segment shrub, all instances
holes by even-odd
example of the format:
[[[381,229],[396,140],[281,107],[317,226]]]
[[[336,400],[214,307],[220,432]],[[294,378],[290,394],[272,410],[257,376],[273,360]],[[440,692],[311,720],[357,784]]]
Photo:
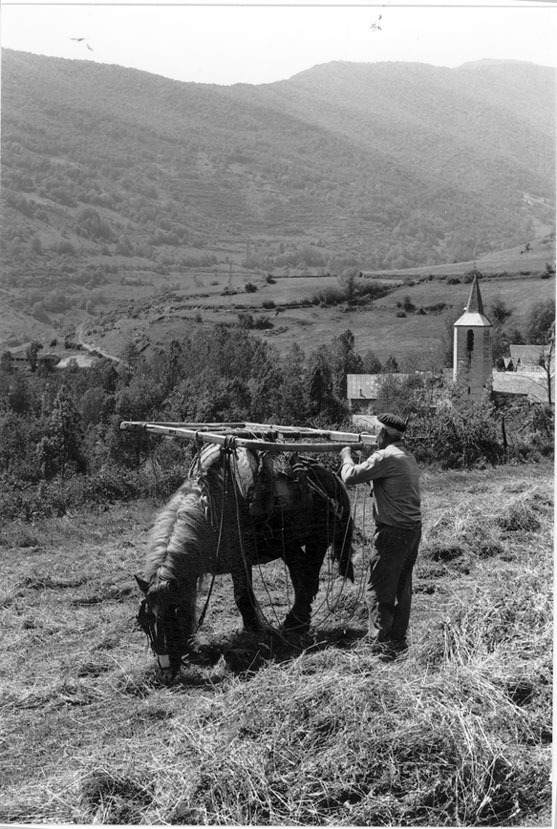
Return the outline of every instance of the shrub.
[[[72,510],[85,508],[95,510],[104,510],[110,503],[128,501],[143,497],[168,497],[182,484],[184,477],[184,468],[182,464],[176,464],[165,470],[150,465],[141,470],[125,471],[110,467],[92,475],[71,477],[67,479],[57,478],[47,482],[42,481],[38,485],[21,483],[12,478],[5,477],[2,483],[6,483],[4,496],[0,502],[0,518],[4,521],[13,520],[32,521],[42,518],[65,515]]]
[[[330,287],[324,288],[314,295],[312,299],[313,304],[319,304],[324,306],[341,304],[346,301],[346,291],[339,287],[334,286]]]
[[[238,324],[240,328],[248,330],[255,328],[255,321],[253,315],[248,312],[238,312]]]
[[[493,408],[489,403],[482,402],[458,407],[447,407],[439,410],[433,415],[423,415],[413,420],[413,431],[417,435],[412,444],[414,453],[419,461],[427,463],[438,463],[444,468],[468,468],[480,463],[496,464],[505,458],[505,452],[499,437],[498,427]]]
[[[448,305],[444,302],[440,302],[427,306],[425,306],[425,310],[432,313],[436,314],[440,314]]]
[[[256,329],[262,330],[269,329],[273,327],[273,325],[270,319],[267,315],[263,315],[255,320],[253,327]]]

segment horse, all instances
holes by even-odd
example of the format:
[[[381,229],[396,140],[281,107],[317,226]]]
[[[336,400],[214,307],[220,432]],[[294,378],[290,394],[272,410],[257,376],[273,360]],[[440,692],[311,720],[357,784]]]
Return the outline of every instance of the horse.
[[[143,595],[138,616],[139,625],[147,635],[163,676],[172,680],[180,669],[184,657],[193,653],[194,637],[197,630],[196,603],[198,588],[207,575],[231,574],[234,598],[246,631],[262,631],[270,627],[259,607],[252,586],[252,567],[282,558],[286,564],[294,590],[294,602],[282,625],[285,632],[306,633],[309,628],[313,601],[319,589],[319,574],[328,548],[338,564],[339,575],[354,581],[352,558],[353,524],[349,497],[339,476],[310,459],[293,454],[288,462],[264,452],[247,448],[206,444],[194,460],[182,485],[155,517],[149,536],[143,576],[135,576]]]

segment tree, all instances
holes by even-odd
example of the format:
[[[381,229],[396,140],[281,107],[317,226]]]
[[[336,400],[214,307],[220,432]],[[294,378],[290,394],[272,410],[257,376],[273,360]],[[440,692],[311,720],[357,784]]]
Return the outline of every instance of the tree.
[[[13,358],[11,353],[8,349],[1,354],[0,360],[0,370],[8,374],[12,374],[14,370],[13,367]]]
[[[90,207],[86,207],[78,212],[76,219],[76,230],[77,234],[89,239],[99,241],[111,241],[113,238],[113,233],[107,221],[102,218],[96,210]]]
[[[346,399],[339,398],[334,392],[331,364],[326,350],[320,349],[312,353],[306,373],[306,380],[309,414],[311,419],[327,423],[332,423],[343,420],[347,412]]]
[[[337,278],[339,285],[342,290],[346,300],[349,304],[353,303],[356,296],[356,286],[359,273],[359,269],[355,268],[344,268]]]
[[[184,361],[184,356],[182,347],[179,341],[173,339],[170,343],[167,352],[164,353],[164,363],[162,367],[162,374],[161,378],[165,387],[167,392],[173,389],[181,378],[182,374],[182,368]]]
[[[38,458],[43,478],[50,478],[59,473],[65,476],[68,471],[86,472],[86,463],[82,450],[83,434],[80,414],[77,409],[67,386],[63,385],[56,396],[53,409],[44,435],[37,448]]]
[[[548,402],[549,406],[553,404],[552,384],[555,374],[554,368],[555,346],[555,333],[541,355],[540,356],[540,364],[544,371],[545,384],[547,393]]]
[[[547,394],[547,401],[550,406],[553,402],[552,385],[552,381],[554,381],[555,368],[554,364],[555,352],[555,320],[546,334],[546,343],[540,347],[540,352],[538,360],[538,365],[543,369],[544,383],[544,387]]]
[[[95,386],[86,390],[80,401],[80,413],[83,426],[86,430],[90,425],[97,425],[101,419],[104,410],[105,402],[105,397],[102,387]]]
[[[379,359],[372,350],[368,350],[364,355],[362,359],[362,373],[375,374],[381,373],[383,370],[383,365]]]
[[[35,340],[33,340],[30,344],[26,350],[26,357],[30,365],[31,371],[34,372],[36,371],[38,364],[38,353],[43,347],[41,343]]]
[[[304,425],[309,417],[309,399],[305,377],[305,356],[303,351],[297,343],[294,342],[282,360],[281,371],[282,378],[279,392],[279,422],[288,425]]]
[[[122,357],[128,369],[128,377],[132,376],[136,368],[140,358],[140,354],[135,343],[132,341],[128,341],[124,347],[122,353]]]
[[[395,357],[391,353],[388,357],[384,365],[383,371],[386,373],[395,373],[399,371],[398,363]]]
[[[549,299],[534,304],[530,311],[525,331],[525,338],[527,343],[544,345],[548,343],[550,338],[554,336],[555,316],[555,299]]]
[[[33,445],[33,437],[29,425],[29,419],[11,411],[0,416],[0,466],[4,472],[11,472],[16,471],[19,477],[23,476],[25,467],[32,471],[36,467],[36,463],[28,463]]]
[[[0,375],[0,409],[6,411],[15,413],[21,415],[31,412],[33,405],[33,401],[31,392],[28,381],[25,375],[20,372],[15,371],[13,372]]]
[[[357,374],[362,373],[363,363],[361,357],[354,351],[355,339],[353,334],[348,328],[340,335],[332,340],[329,350],[329,357],[331,369],[332,388],[334,395],[342,401],[346,400],[347,394],[347,374]]]
[[[511,316],[513,312],[507,305],[505,301],[502,297],[498,296],[493,298],[493,300],[490,306],[489,313],[489,318],[495,326],[500,326],[505,322],[507,318]]]

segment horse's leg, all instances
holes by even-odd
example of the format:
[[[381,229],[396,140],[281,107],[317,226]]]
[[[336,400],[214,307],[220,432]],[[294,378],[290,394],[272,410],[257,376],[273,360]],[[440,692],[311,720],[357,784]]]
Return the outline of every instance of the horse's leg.
[[[295,601],[285,620],[283,628],[302,632],[306,632],[309,628],[311,617],[312,603],[319,589],[319,575],[328,544],[318,539],[306,542],[305,551],[298,545],[292,545],[287,547],[284,553],[284,559],[287,565],[294,588]]]
[[[180,601],[178,605],[176,616],[178,624],[180,641],[190,647],[197,628],[197,609],[196,609],[198,585],[198,579],[194,577],[185,579],[180,583],[181,591]]]
[[[260,631],[265,625],[265,620],[259,608],[252,586],[252,568],[247,564],[242,564],[242,566],[232,570],[231,575],[233,583],[234,595],[235,602],[243,620],[244,629],[250,631]]]

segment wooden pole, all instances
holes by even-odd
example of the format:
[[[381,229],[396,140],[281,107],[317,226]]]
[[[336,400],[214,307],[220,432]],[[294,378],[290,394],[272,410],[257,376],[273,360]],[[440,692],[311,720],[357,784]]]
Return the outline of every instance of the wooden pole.
[[[374,435],[368,434],[306,429],[297,429],[293,427],[280,427],[274,430],[272,426],[261,424],[174,424],[137,421],[121,421],[120,430],[137,431],[144,431],[155,434],[178,437],[235,448],[242,447],[273,452],[295,452],[334,453],[347,444],[356,449],[367,447],[376,448],[376,440]],[[264,435],[274,431],[285,429],[284,433],[292,437],[328,437],[327,443],[295,442],[283,442],[260,439],[252,436],[253,430],[245,427],[254,425],[258,427]],[[221,432],[207,431],[210,426],[221,427]],[[251,435],[247,437],[238,436],[238,432]]]

